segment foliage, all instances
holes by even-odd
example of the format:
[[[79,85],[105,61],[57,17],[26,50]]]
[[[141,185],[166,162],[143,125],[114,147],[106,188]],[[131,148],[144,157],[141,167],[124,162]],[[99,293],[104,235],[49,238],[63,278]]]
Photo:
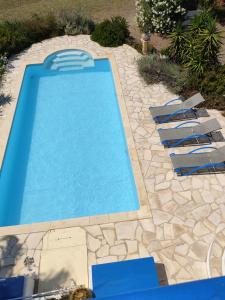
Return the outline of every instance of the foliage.
[[[0,24],[0,54],[7,53],[8,56],[16,54],[22,50],[29,46],[33,43],[38,42],[44,39],[60,34],[60,33],[56,31],[56,24],[55,17],[50,15],[42,18],[37,16],[33,16],[30,20],[21,21],[5,22]]]
[[[201,0],[197,1],[199,2],[200,9],[201,8],[206,10],[211,9],[216,5],[216,0]]]
[[[163,83],[171,90],[176,93],[180,93],[184,88],[185,82],[187,82],[187,72],[178,65],[172,62],[167,59],[163,59],[159,57],[159,56],[155,54],[150,54],[152,55],[144,56],[138,60],[138,68],[141,75],[144,79],[146,83],[150,84]]]
[[[56,15],[56,19],[58,30],[63,32],[66,34],[70,35],[87,34],[91,34],[93,31],[95,27],[95,23],[92,19],[78,13],[70,11],[65,11],[65,10]]]
[[[7,57],[18,53],[24,49],[28,47],[34,43],[39,42],[45,39],[65,34],[89,34],[93,31],[94,27],[94,22],[90,19],[84,16],[71,12],[63,13],[60,15],[49,15],[41,17],[36,15],[27,20],[21,21],[6,22],[0,23],[0,56],[7,52]]]
[[[6,66],[7,62],[7,57],[4,55],[0,55],[0,82],[1,80],[1,79],[5,71]]]
[[[186,11],[181,5],[182,1],[180,0],[136,0],[137,15],[137,19],[140,30],[145,33],[155,32],[158,33],[165,34],[172,31],[176,25],[179,20],[185,15]]]
[[[216,21],[212,16],[209,11],[204,11],[193,19],[191,25],[186,29],[183,28],[182,25],[178,25],[175,29],[170,35],[171,41],[171,45],[168,50],[171,59],[178,63],[183,64],[196,74],[200,76],[209,68],[216,67],[219,63],[218,59],[220,48],[222,43],[221,40],[222,38],[217,28]]]
[[[223,65],[211,70],[205,71],[201,77],[191,74],[193,75],[189,77],[188,82],[184,91],[183,90],[183,95],[185,96],[189,96],[191,91],[200,91],[204,96],[207,101],[203,105],[208,108],[221,110],[225,110],[225,66]]]
[[[71,292],[67,295],[61,297],[61,300],[82,300],[89,299],[93,297],[93,292],[89,289],[81,286],[81,287],[76,288],[76,290],[72,292]]]
[[[126,42],[130,35],[127,22],[123,17],[118,16],[110,19],[111,20],[106,20],[96,25],[95,29],[91,36],[91,39],[96,42],[98,42],[101,46],[108,47],[114,47],[119,46]]]

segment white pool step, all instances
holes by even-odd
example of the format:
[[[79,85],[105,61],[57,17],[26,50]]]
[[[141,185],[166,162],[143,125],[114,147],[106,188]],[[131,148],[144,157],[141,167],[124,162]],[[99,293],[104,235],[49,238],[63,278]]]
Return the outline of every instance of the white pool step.
[[[51,61],[54,63],[56,62],[69,61],[75,60],[80,61],[86,61],[90,59],[87,55],[78,56],[76,55],[69,55],[71,56],[67,56],[57,57]]]
[[[88,67],[94,67],[94,61],[92,57],[87,53],[85,51],[73,50],[65,50],[65,51],[58,53],[56,53],[52,60],[48,61],[48,69],[56,71],[64,71],[79,70]]]

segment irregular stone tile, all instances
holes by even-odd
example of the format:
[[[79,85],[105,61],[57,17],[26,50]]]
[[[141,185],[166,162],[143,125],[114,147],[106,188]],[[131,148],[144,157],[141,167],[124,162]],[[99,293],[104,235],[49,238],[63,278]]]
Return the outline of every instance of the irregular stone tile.
[[[136,238],[138,242],[142,242],[143,229],[142,228],[139,224],[137,227],[136,234]]]
[[[98,264],[101,264],[114,262],[118,261],[117,256],[108,256],[106,257],[98,258],[97,261]]]
[[[149,252],[156,251],[160,249],[161,249],[161,245],[159,241],[155,240],[156,241],[151,241],[148,246],[147,248]]]
[[[184,244],[176,246],[175,251],[175,252],[179,254],[179,255],[186,256],[186,255],[188,251],[189,247],[187,244]]]
[[[193,243],[193,245],[191,245],[190,250],[188,255],[193,258],[196,259],[200,260],[201,261],[205,261],[207,256],[208,249],[207,244],[200,241]]]
[[[192,211],[193,217],[197,220],[198,220],[208,217],[211,211],[211,208],[209,204],[204,204],[206,205],[203,205],[197,208]]]
[[[144,220],[140,220],[140,223],[145,231],[155,232],[155,227],[153,223],[153,220],[147,219],[142,219]]]
[[[143,239],[143,244],[148,245],[150,242],[151,241],[155,239],[155,233],[147,231],[144,231],[143,234],[142,241]]]
[[[126,255],[127,253],[127,252],[126,248],[124,244],[120,244],[120,245],[110,247],[110,255],[118,255],[116,256],[121,255]]]
[[[107,245],[102,246],[96,253],[97,257],[99,258],[100,257],[104,257],[109,255],[109,245],[105,244]]]
[[[207,203],[212,203],[216,200],[215,199],[213,195],[212,191],[202,191],[201,193],[203,200]]]
[[[125,239],[131,239],[131,240],[135,238],[135,234],[137,226],[137,221],[132,221],[130,222],[121,222],[116,224],[115,226],[117,238],[118,240]]]
[[[165,223],[164,224],[164,235],[165,239],[174,239],[174,229],[173,224]]]
[[[139,255],[141,258],[148,257],[149,257],[149,253],[147,249],[143,244],[139,244],[138,247]]]
[[[208,218],[210,222],[211,222],[215,225],[217,226],[220,222],[221,221],[221,217],[219,213],[217,212],[213,212]]]
[[[97,251],[100,247],[101,245],[101,241],[100,243],[99,239],[95,238],[88,234],[87,237],[87,246],[89,250],[93,252]]]
[[[132,254],[136,253],[138,249],[138,244],[136,240],[132,241],[128,240],[127,242],[126,240],[127,250],[128,248],[128,253],[129,255]]]
[[[202,236],[208,234],[209,232],[208,228],[201,222],[197,222],[199,223],[196,223],[195,228],[194,226],[193,233],[197,236]]]
[[[112,229],[106,229],[104,230],[103,231],[103,235],[109,245],[112,246],[114,243],[116,239],[115,231]]]
[[[175,180],[172,180],[171,187],[171,188],[174,193],[178,192],[182,192],[183,190],[181,184],[180,185],[179,181]]]
[[[88,226],[84,228],[88,231],[88,233],[95,237],[102,235],[101,229],[99,225],[96,225],[92,226]]]
[[[153,217],[153,221],[155,225],[159,225],[165,223],[166,223],[170,220],[171,220],[173,216],[170,214],[160,210],[154,210],[152,211]]]
[[[167,181],[161,183],[156,185],[155,188],[156,191],[159,191],[167,189],[170,187],[170,182],[165,182]]]
[[[195,176],[193,176],[192,181],[192,185],[190,186],[194,189],[197,189],[198,190],[202,188],[203,186],[203,181],[199,178]]]
[[[162,206],[168,202],[169,202],[173,199],[173,195],[171,190],[166,190],[162,191],[158,194],[160,202]]]
[[[159,240],[164,240],[164,232],[162,228],[158,226],[157,228],[156,226],[156,239]]]

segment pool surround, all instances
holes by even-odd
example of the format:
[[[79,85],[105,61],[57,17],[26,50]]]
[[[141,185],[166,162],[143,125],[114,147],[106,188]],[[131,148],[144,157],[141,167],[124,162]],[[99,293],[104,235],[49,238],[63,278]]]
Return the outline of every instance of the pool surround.
[[[61,220],[57,221],[50,221],[25,225],[20,225],[0,227],[0,233],[2,236],[6,232],[9,234],[15,234],[22,233],[43,231],[60,228],[64,228],[78,226],[101,224],[113,222],[142,219],[147,217],[151,217],[149,206],[147,193],[145,187],[144,182],[139,163],[137,152],[135,146],[126,106],[120,81],[119,73],[118,73],[116,61],[113,54],[109,53],[103,56],[96,53],[91,49],[84,47],[76,47],[72,46],[70,47],[62,45],[62,47],[55,49],[55,53],[64,50],[82,50],[90,53],[93,59],[108,59],[111,65],[113,78],[114,80],[116,93],[120,110],[123,125],[128,149],[138,196],[140,209],[136,211],[109,214]],[[14,115],[23,79],[24,74],[27,64],[25,61],[19,68],[17,76],[17,81],[14,86],[14,93],[16,101],[12,102],[8,111],[7,109],[7,122],[4,122],[4,127],[0,129],[0,134],[3,129],[3,141],[2,146],[0,149],[0,166],[4,158],[4,155],[13,122]],[[53,54],[52,49],[49,49],[37,57],[29,61],[29,65],[36,64],[43,64],[47,57]]]

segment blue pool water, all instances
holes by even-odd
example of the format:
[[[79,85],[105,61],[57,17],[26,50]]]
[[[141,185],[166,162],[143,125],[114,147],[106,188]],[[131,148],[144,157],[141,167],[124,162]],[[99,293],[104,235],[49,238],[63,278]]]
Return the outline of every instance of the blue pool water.
[[[102,214],[137,210],[139,206],[136,189],[131,166],[119,108],[110,63],[106,58],[101,60],[95,60],[93,65],[88,65],[84,68],[71,68],[65,64],[65,68],[60,70],[48,67],[44,64],[40,65],[30,65],[26,69],[10,136],[0,175],[0,226],[32,223],[53,220],[57,220]]]

